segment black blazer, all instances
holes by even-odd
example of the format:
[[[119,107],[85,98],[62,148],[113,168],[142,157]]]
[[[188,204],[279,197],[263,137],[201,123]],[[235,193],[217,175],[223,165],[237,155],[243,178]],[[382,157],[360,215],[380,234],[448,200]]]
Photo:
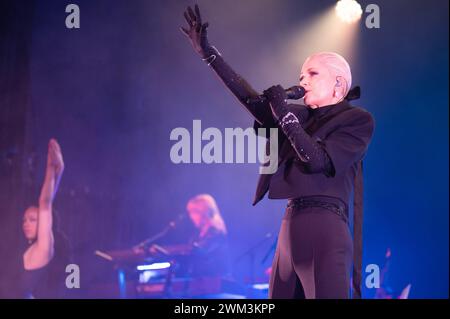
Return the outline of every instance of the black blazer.
[[[332,173],[310,173],[305,165],[300,159],[281,129],[278,130],[278,170],[273,174],[260,174],[253,205],[259,202],[268,191],[271,199],[290,199],[305,196],[319,195],[336,197],[348,205],[349,200],[357,170],[357,164],[364,157],[373,134],[374,126],[374,120],[371,114],[362,108],[351,106],[346,99],[338,104],[312,109],[302,105],[290,104],[289,109],[299,118],[303,128],[316,142],[321,144],[331,160],[333,168]],[[278,127],[273,118],[269,107],[261,107],[263,122],[254,121],[254,129]],[[270,147],[268,138],[266,148]]]

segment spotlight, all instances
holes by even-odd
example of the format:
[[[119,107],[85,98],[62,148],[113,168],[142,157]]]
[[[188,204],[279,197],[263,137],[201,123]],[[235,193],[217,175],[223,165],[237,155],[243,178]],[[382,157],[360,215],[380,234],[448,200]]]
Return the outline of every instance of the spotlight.
[[[362,9],[360,5],[357,1],[353,0],[339,0],[336,6],[336,13],[339,18],[343,21],[347,23],[353,23],[359,20],[362,14]]]
[[[137,266],[137,270],[141,271],[146,270],[156,270],[169,268],[172,265],[168,262],[163,262],[159,263],[155,263],[148,265],[139,265]]]

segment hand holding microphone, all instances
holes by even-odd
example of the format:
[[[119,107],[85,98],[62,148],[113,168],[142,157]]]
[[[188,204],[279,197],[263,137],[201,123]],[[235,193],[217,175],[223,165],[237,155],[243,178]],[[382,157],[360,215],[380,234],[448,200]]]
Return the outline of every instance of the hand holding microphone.
[[[304,88],[300,86],[295,86],[290,88],[286,90],[280,85],[275,85],[264,91],[263,95],[267,101],[268,101],[274,118],[277,122],[284,118],[289,112],[288,106],[286,100],[289,99],[298,99],[304,96],[305,92]]]
[[[273,86],[264,92],[263,94],[256,97],[252,97],[247,99],[247,104],[261,103],[269,101],[275,97],[273,94],[275,89],[273,88],[277,88],[275,93],[279,94],[279,98],[283,98],[283,100],[290,99],[296,100],[302,98],[305,94],[305,89],[300,86],[293,86],[285,90],[279,85],[277,86]]]

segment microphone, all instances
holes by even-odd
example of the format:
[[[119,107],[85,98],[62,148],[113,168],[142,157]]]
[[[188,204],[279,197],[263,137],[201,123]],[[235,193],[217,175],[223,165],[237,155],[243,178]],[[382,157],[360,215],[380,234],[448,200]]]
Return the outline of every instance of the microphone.
[[[173,229],[174,229],[184,220],[185,216],[184,214],[179,214],[176,218],[168,223],[168,224],[162,231],[155,235],[151,237],[146,239],[133,247],[133,249],[143,248],[150,245],[150,244],[154,242],[160,238],[164,237],[167,233]]]
[[[177,218],[173,220],[169,223],[169,227],[175,228],[178,224],[184,220],[185,216],[184,214],[180,214],[176,217]]]
[[[305,89],[301,86],[293,86],[285,90],[287,97],[287,99],[291,99],[296,100],[302,98],[305,94],[306,93]],[[247,104],[261,103],[265,102],[267,100],[266,96],[262,94],[256,97],[251,97],[247,99]]]

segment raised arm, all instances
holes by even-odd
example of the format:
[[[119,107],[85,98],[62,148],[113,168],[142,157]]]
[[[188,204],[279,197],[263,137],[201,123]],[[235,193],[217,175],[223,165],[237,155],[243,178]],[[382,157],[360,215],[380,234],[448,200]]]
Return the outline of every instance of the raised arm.
[[[54,250],[54,241],[52,227],[52,205],[64,168],[63,158],[60,147],[55,139],[51,139],[49,143],[48,150],[46,172],[39,199],[38,216],[38,223],[37,236],[36,240],[24,254],[24,263],[25,269],[36,269],[44,266],[52,259]]]
[[[201,17],[199,9],[195,4],[195,13],[190,6],[183,14],[188,24],[188,28],[181,27],[180,29],[187,37],[195,50],[207,64],[211,67],[226,86],[241,103],[250,114],[262,125],[266,119],[271,118],[271,113],[270,108],[267,102],[252,102],[248,100],[259,95],[248,83],[227,64],[219,52],[214,46],[210,45],[207,36],[207,31],[208,23],[203,23]]]

